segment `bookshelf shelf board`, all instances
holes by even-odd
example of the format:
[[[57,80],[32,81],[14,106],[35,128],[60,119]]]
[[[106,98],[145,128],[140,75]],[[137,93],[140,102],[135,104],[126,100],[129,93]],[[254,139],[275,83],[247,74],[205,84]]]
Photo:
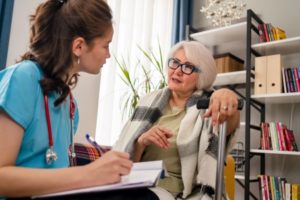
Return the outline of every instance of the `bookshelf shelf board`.
[[[244,174],[235,174],[235,179],[241,180],[245,180],[245,178]],[[257,177],[253,176],[250,176],[250,181],[254,181],[257,180]]]
[[[190,35],[192,38],[198,41],[207,46],[211,46],[220,45],[225,43],[239,40],[239,41],[243,42],[243,46],[245,46],[246,34],[246,22],[241,22],[243,23],[239,23],[224,27],[216,28],[195,33]]]
[[[246,70],[244,70],[240,71],[230,72],[217,74],[216,80],[215,81],[213,85],[214,86],[235,85],[233,84],[245,84],[246,82]],[[252,81],[253,83],[253,78]]]
[[[296,92],[294,93],[288,93],[272,94],[254,95],[251,96],[251,98],[256,100],[262,103],[275,104],[279,104],[296,103],[300,103],[300,92]]]
[[[258,52],[263,55],[282,54],[286,54],[299,53],[300,49],[300,37],[291,37],[293,38],[282,39],[284,40],[279,40],[268,42],[260,43],[252,45],[252,48]]]
[[[265,154],[269,154],[284,155],[293,155],[300,156],[300,152],[290,151],[283,151],[267,150],[253,149],[252,148],[250,152],[252,153]]]

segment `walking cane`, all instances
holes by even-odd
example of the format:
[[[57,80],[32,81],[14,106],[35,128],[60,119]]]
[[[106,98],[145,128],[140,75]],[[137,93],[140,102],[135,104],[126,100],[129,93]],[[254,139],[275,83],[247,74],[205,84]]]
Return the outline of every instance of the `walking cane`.
[[[226,141],[226,137],[227,123],[226,121],[219,125],[219,134],[218,151],[217,166],[216,187],[215,185],[216,188],[215,193],[216,191],[215,198],[217,200],[221,200],[222,198],[223,189],[224,183],[223,185],[224,177],[224,167],[225,159]],[[197,109],[207,109],[209,106],[209,99],[202,99],[197,102]],[[243,107],[243,100],[238,100],[238,110],[241,110]]]

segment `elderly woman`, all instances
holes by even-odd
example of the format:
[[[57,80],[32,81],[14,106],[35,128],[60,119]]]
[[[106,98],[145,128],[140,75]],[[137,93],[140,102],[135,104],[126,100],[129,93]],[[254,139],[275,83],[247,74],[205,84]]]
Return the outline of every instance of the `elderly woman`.
[[[119,139],[114,146],[115,150],[128,151],[134,161],[163,160],[167,176],[159,180],[158,186],[152,190],[162,199],[172,199],[179,197],[190,199],[209,199],[213,197],[214,191],[216,173],[217,157],[216,152],[218,137],[213,130],[216,125],[226,120],[227,122],[227,152],[232,145],[234,133],[239,123],[239,113],[237,109],[238,100],[236,95],[231,91],[227,89],[220,89],[212,93],[211,88],[216,76],[217,71],[214,60],[211,54],[201,43],[194,41],[182,41],[174,46],[171,50],[168,61],[167,66],[168,87],[150,94],[141,99],[137,108],[132,117],[127,123],[123,129]],[[198,100],[202,98],[208,98],[210,95],[210,107],[206,110],[198,110],[196,106]]]

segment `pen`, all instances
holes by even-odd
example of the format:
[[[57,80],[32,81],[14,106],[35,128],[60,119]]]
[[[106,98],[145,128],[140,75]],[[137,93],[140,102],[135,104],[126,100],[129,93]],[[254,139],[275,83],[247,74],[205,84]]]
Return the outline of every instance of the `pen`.
[[[99,154],[104,154],[106,152],[95,140],[92,136],[91,137],[89,133],[87,133],[86,136],[87,141],[93,146],[101,153]]]

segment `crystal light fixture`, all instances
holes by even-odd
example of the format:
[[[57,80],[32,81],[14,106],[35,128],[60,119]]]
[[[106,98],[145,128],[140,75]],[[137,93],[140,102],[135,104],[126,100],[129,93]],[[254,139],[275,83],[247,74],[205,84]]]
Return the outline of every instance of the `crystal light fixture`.
[[[200,12],[204,13],[206,16],[206,18],[211,20],[213,25],[216,26],[225,26],[230,25],[232,21],[241,18],[242,15],[245,10],[246,6],[246,4],[238,0],[205,0],[205,6],[203,6],[200,10]]]

